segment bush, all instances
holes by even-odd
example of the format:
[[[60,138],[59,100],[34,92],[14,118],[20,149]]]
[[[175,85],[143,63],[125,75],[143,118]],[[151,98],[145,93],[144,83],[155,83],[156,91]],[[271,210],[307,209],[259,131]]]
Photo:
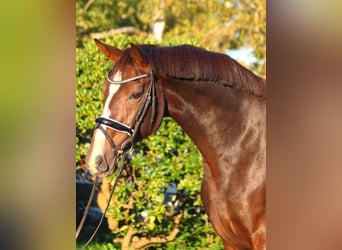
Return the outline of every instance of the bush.
[[[179,126],[171,118],[165,118],[156,134],[138,143],[131,152],[129,159],[130,168],[125,172],[132,171],[134,180],[127,177],[121,179],[111,203],[107,216],[111,229],[116,236],[115,241],[120,242],[123,250],[129,247],[134,249],[140,246],[149,246],[153,249],[222,249],[221,241],[212,229],[204,212],[200,198],[200,188],[203,171],[201,157],[196,147]],[[91,41],[84,44],[83,48],[77,48],[76,53],[77,72],[76,116],[77,138],[76,144],[77,148],[76,164],[81,165],[89,146],[90,140],[95,123],[95,118],[101,114],[103,105],[101,86],[108,71],[112,66],[108,59],[97,49],[95,43]],[[129,47],[130,42],[141,44],[145,43],[156,44],[156,42],[146,37],[132,36],[128,37],[123,35],[112,38],[108,38],[104,41],[119,48]],[[103,209],[113,177],[109,177],[103,180],[102,188],[98,196],[99,207]],[[197,45],[195,41],[167,41],[160,45],[192,44]]]

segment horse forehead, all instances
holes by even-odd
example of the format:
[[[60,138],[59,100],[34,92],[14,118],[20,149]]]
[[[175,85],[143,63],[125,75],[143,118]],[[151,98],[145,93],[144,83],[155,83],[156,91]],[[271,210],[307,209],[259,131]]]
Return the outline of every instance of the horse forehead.
[[[120,85],[118,84],[110,84],[108,94],[106,99],[105,102],[103,111],[102,116],[109,117],[110,117],[111,113],[110,107],[110,103],[113,97],[120,87]],[[122,81],[122,71],[118,70],[113,74],[112,79],[114,81]]]

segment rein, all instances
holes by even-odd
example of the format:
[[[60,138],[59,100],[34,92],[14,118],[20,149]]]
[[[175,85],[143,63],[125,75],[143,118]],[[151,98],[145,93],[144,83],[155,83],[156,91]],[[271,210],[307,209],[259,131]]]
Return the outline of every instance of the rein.
[[[80,249],[81,250],[85,249],[85,247],[89,245],[95,236],[99,229],[102,223],[106,213],[108,209],[113,195],[119,179],[121,178],[123,171],[125,167],[125,161],[127,157],[127,153],[126,151],[123,155],[122,153],[121,161],[121,165],[118,171],[117,177],[116,177],[111,190],[106,207],[98,223],[96,228],[89,239]],[[96,182],[94,180],[93,184],[93,188],[90,195],[87,206],[77,230],[76,235],[76,239],[77,239],[82,228],[83,228],[84,222],[86,218],[87,217],[91,202],[93,198],[95,191]]]
[[[114,182],[108,201],[107,205],[97,226],[93,233],[89,239],[86,243],[80,250],[83,250],[93,239],[101,225],[109,206],[112,196],[117,185],[119,179],[122,175],[123,170],[125,166],[125,161],[127,157],[128,150],[131,149],[136,138],[142,122],[143,122],[148,110],[148,108],[152,103],[152,111],[150,124],[149,131],[151,131],[155,119],[157,106],[155,83],[155,76],[153,72],[146,74],[139,75],[137,76],[120,81],[115,81],[111,80],[109,76],[111,74],[111,70],[107,75],[107,81],[112,84],[116,84],[118,85],[123,84],[140,79],[148,77],[151,77],[151,81],[148,90],[148,94],[145,98],[143,104],[138,111],[132,124],[132,126],[128,126],[116,120],[109,118],[101,116],[96,119],[96,124],[95,129],[100,129],[105,136],[107,140],[111,146],[112,151],[121,155],[121,165],[119,169],[118,174]],[[107,127],[113,130],[129,135],[128,139],[122,143],[120,149],[116,145],[112,139],[109,135],[104,127]],[[84,213],[76,232],[76,239],[77,239],[82,229],[87,216],[89,211],[90,206],[94,196],[96,184],[96,182],[94,181],[89,199]]]
[[[83,227],[87,216],[95,193],[96,185],[96,181],[93,181],[92,189],[88,200],[86,208],[84,212],[81,220],[78,227],[77,228],[76,235],[76,239],[78,238],[81,231]]]

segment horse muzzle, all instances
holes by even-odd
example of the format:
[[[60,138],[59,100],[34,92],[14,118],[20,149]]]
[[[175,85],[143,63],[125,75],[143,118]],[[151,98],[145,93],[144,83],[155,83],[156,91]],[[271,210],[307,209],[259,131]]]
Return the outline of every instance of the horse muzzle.
[[[107,159],[105,155],[98,155],[94,157],[96,158],[90,159],[86,159],[87,170],[88,169],[92,176],[101,177],[105,177],[109,176],[113,174],[117,166],[117,154],[114,155],[108,159]]]

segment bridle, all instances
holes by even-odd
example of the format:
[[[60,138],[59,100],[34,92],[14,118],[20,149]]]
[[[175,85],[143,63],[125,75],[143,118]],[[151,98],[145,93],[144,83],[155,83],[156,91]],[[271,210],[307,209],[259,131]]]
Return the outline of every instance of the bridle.
[[[148,108],[152,103],[152,112],[151,116],[149,132],[151,132],[155,119],[157,108],[156,85],[156,77],[152,70],[150,73],[140,75],[123,80],[119,81],[114,81],[110,79],[111,71],[107,75],[107,81],[111,84],[119,85],[127,83],[138,80],[144,78],[151,77],[151,81],[149,86],[142,105],[139,109],[135,117],[131,126],[126,125],[114,119],[109,118],[101,116],[96,119],[96,129],[100,129],[103,133],[111,146],[112,151],[120,153],[124,152],[130,149],[138,136],[139,130],[148,110]],[[104,127],[129,135],[128,139],[122,143],[120,148],[118,148],[112,139],[108,134]]]
[[[110,203],[113,194],[119,178],[122,176],[123,169],[125,168],[125,162],[128,151],[132,148],[134,143],[137,138],[141,125],[144,120],[151,103],[152,109],[149,132],[151,132],[153,127],[157,110],[156,81],[156,77],[152,70],[149,74],[143,74],[120,81],[114,81],[110,79],[111,71],[109,71],[107,75],[107,81],[111,84],[121,85],[144,78],[151,77],[151,80],[144,100],[135,117],[131,126],[126,125],[114,119],[101,116],[96,119],[96,124],[95,129],[100,129],[109,143],[114,154],[117,154],[116,161],[120,155],[121,157],[121,165],[119,169],[118,174],[114,182],[108,201],[107,205],[97,226],[90,238],[81,249],[84,249],[93,239],[101,225]],[[118,148],[104,127],[129,135],[129,138],[121,144],[120,148]],[[81,231],[89,210],[95,191],[96,182],[94,181],[91,193],[84,213],[76,232],[76,239],[77,239]],[[117,164],[114,161],[114,166]]]

